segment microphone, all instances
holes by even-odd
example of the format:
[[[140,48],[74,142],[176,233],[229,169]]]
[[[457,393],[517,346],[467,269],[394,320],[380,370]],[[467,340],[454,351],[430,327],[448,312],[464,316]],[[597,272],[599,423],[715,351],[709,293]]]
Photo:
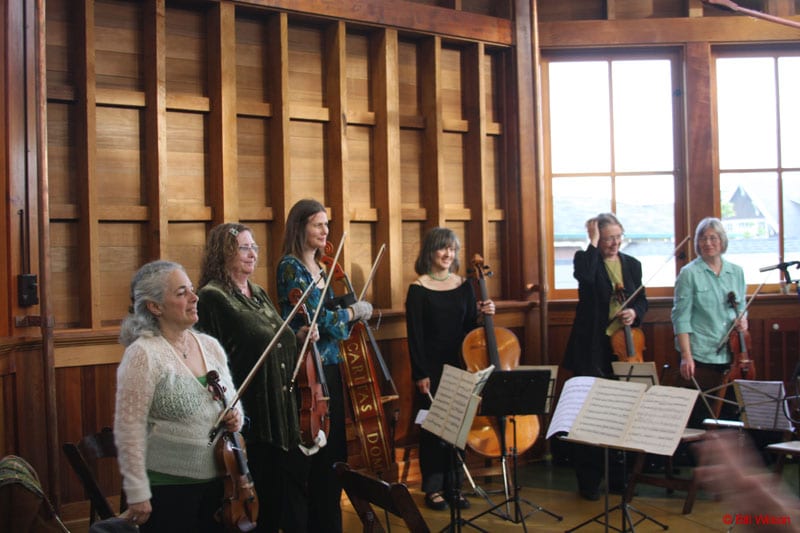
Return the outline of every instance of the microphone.
[[[760,272],[764,272],[776,269],[785,270],[792,266],[797,266],[797,268],[800,268],[800,261],[791,261],[787,262],[784,262],[774,265],[763,267],[759,269]]]

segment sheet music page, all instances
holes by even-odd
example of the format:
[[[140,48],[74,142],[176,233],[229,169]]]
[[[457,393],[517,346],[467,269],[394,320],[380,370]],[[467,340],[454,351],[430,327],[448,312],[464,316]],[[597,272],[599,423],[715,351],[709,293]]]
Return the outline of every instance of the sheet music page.
[[[771,430],[773,429],[791,431],[792,427],[783,410],[783,403],[785,395],[783,381],[766,381],[740,380],[736,379],[734,384],[737,400],[743,408],[742,417],[745,427],[757,429]]]
[[[548,439],[555,434],[560,433],[569,433],[576,418],[592,386],[598,378],[586,376],[580,376],[571,378],[565,382],[549,426],[546,437]]]
[[[423,428],[449,442],[454,443],[464,422],[464,418],[469,409],[475,391],[482,389],[489,374],[493,371],[493,366],[475,373],[471,373],[449,365],[444,365],[443,372],[434,400],[426,417],[422,424]]]
[[[634,414],[633,420],[624,443],[625,447],[642,450],[651,453],[670,456],[675,452],[687,423],[698,394],[697,390],[685,388],[664,386],[653,386],[648,389]]]
[[[588,395],[578,415],[569,434],[569,438],[595,444],[617,446],[621,446],[634,412],[646,388],[644,383],[617,381],[597,378]]]

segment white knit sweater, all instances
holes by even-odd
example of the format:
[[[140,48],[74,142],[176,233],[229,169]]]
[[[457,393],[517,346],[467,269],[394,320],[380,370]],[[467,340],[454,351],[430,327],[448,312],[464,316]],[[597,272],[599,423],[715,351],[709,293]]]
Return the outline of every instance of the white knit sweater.
[[[152,498],[146,470],[199,479],[212,479],[220,473],[214,459],[214,447],[208,446],[208,436],[222,409],[221,403],[213,399],[211,392],[203,386],[184,363],[182,358],[162,336],[141,337],[126,348],[117,372],[117,387],[114,432],[123,484],[128,502],[137,503]],[[231,400],[235,394],[224,350],[214,337],[191,331],[192,335],[198,340],[207,370],[215,370],[219,373],[221,385],[225,388],[227,401]]]

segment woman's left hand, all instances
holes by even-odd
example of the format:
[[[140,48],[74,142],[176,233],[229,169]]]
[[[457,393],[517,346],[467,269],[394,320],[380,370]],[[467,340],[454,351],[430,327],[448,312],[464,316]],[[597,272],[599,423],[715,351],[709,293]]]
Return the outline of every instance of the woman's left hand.
[[[620,321],[623,325],[629,326],[633,324],[636,318],[636,311],[630,308],[626,308],[618,313],[617,316],[619,317]]]
[[[296,335],[300,343],[304,343],[307,335],[309,334],[310,326],[302,326],[298,331]],[[320,338],[318,328],[315,323],[310,333],[311,335],[310,342],[317,342]]]
[[[231,409],[226,412],[223,418],[223,422],[227,431],[232,432],[237,432],[241,430],[242,426],[242,419],[241,415],[239,411],[235,409]]]
[[[735,329],[738,331],[743,332],[748,330],[748,320],[746,314],[739,319],[736,323]]]
[[[485,301],[481,301],[477,302],[478,312],[487,315],[494,315],[496,308],[494,302],[491,300],[487,300]]]

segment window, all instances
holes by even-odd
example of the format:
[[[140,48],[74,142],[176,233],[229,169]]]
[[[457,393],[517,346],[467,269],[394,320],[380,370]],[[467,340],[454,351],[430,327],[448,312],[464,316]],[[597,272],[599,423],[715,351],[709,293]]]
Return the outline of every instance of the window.
[[[551,273],[550,286],[556,290],[577,288],[577,282],[572,275],[572,260],[575,252],[588,244],[585,221],[601,212],[614,212],[623,224],[626,236],[621,251],[636,257],[643,264],[643,282],[649,286],[673,287],[675,275],[675,264],[671,257],[675,247],[675,201],[676,161],[680,161],[678,145],[675,141],[680,115],[676,100],[680,69],[677,56],[669,52],[645,55],[617,52],[600,56],[569,57],[556,54],[543,57],[544,113],[545,127],[549,133],[549,151],[545,155],[545,181],[549,189],[549,212],[552,223]]]
[[[762,274],[759,269],[779,262],[800,260],[800,99],[800,51],[791,52],[766,50],[762,52],[725,52],[717,54],[715,62],[720,180],[719,184],[721,217],[729,237],[729,247],[725,257],[742,266],[748,284],[778,283],[781,275],[779,269]],[[793,281],[799,277],[792,268],[789,273]]]

